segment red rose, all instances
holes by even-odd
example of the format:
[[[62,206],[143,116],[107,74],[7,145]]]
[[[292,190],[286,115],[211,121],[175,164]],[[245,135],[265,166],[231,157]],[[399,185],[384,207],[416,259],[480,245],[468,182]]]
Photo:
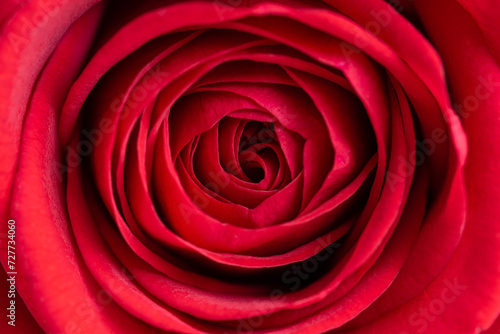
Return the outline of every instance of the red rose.
[[[500,311],[500,240],[498,199],[500,192],[500,70],[499,5],[494,1],[388,1],[210,0],[187,1],[9,0],[0,5],[0,66],[1,164],[2,263],[5,271],[6,313],[2,326],[27,332],[70,333],[399,333],[478,333],[492,326]]]

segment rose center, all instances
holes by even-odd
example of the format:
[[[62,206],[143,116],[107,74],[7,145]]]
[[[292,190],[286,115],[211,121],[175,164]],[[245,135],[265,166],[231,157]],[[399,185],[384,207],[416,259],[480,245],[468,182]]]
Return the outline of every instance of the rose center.
[[[238,155],[239,163],[243,172],[253,183],[258,183],[265,178],[265,169],[262,162],[270,155],[276,155],[266,144],[269,144],[276,140],[276,135],[274,131],[274,126],[273,122],[267,123],[252,121],[246,125],[239,142]]]

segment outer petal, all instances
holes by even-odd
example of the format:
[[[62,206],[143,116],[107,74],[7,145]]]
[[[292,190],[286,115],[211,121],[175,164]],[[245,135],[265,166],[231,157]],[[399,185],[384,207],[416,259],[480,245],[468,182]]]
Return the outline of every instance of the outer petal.
[[[470,150],[466,166],[466,182],[469,201],[468,217],[463,239],[457,252],[443,276],[463,278],[462,282],[469,287],[443,315],[443,321],[469,320],[481,328],[487,328],[493,322],[500,312],[500,235],[498,220],[500,209],[498,202],[500,195],[500,138],[498,134],[500,130],[500,68],[491,51],[489,42],[495,41],[496,46],[500,45],[497,28],[486,33],[486,40],[481,33],[485,25],[489,27],[498,26],[498,17],[483,15],[481,21],[475,21],[476,12],[471,12],[472,16],[452,0],[437,3],[423,0],[421,7],[417,4],[425,26],[443,59],[449,78],[451,92],[456,108],[463,104],[465,111],[461,115],[468,139]],[[448,20],[439,20],[436,14],[446,12]],[[477,108],[470,108],[471,100],[480,102]],[[482,14],[486,14],[480,0],[477,5],[483,9]],[[490,12],[498,13],[493,5]],[[457,33],[460,38],[449,38]]]
[[[56,46],[61,36],[71,23],[89,8],[90,2],[75,2],[73,6],[61,7],[58,14],[62,16],[47,25],[34,28],[32,40],[27,41],[25,51],[18,55],[13,48],[2,45],[1,61],[10,65],[3,65],[2,83],[8,89],[2,89],[2,104],[11,103],[10,109],[3,106],[0,114],[8,119],[2,121],[3,135],[13,141],[2,145],[2,158],[10,158],[9,162],[2,165],[2,177],[8,179],[1,184],[4,188],[2,195],[9,195],[10,176],[15,172],[16,186],[13,190],[9,216],[16,220],[16,245],[19,259],[16,264],[18,275],[17,287],[35,317],[46,332],[80,331],[84,332],[137,331],[151,328],[135,319],[128,317],[113,303],[102,303],[97,296],[102,290],[89,276],[78,253],[70,232],[64,207],[64,194],[53,164],[59,159],[56,125],[57,112],[62,106],[66,92],[79,69],[96,27],[101,11],[98,7],[84,15],[63,38],[46,66],[34,89],[29,108],[26,106],[31,90],[46,58]],[[29,17],[40,10],[38,2],[32,2],[18,13],[20,19]],[[75,51],[81,57],[73,57],[63,72],[59,65]],[[10,203],[2,197],[2,217],[7,215],[5,206]],[[11,21],[13,31],[19,22]],[[9,71],[24,70],[11,76]],[[122,318],[120,322],[108,320]],[[27,115],[23,123],[25,111]]]
[[[500,310],[500,236],[498,229],[498,219],[500,212],[497,202],[500,195],[500,139],[498,135],[500,128],[500,70],[475,22],[465,10],[452,0],[438,2],[422,1],[415,4],[425,27],[443,60],[448,77],[455,108],[462,118],[469,144],[469,154],[466,165],[465,179],[469,201],[467,220],[462,238],[455,253],[441,274],[419,295],[401,307],[396,309],[354,333],[410,333],[414,332],[439,333],[477,333],[491,325],[497,317]],[[470,108],[472,102],[476,103],[474,108]],[[440,13],[446,13],[445,19]]]

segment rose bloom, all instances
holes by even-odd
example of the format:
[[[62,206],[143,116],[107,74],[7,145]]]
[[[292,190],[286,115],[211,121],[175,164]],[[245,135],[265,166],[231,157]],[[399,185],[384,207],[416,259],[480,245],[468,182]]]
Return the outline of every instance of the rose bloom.
[[[500,289],[500,2],[493,0],[355,0],[115,0],[2,0],[0,7],[0,201],[3,275],[2,280],[2,333],[384,333],[499,333]]]

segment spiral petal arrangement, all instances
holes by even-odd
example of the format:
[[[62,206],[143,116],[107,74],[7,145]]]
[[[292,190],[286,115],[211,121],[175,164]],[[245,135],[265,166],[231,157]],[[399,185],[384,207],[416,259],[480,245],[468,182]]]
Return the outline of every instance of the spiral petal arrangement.
[[[385,1],[358,0],[355,6],[346,0],[304,1],[239,0],[237,4],[218,1],[114,1],[78,0],[53,2],[50,13],[58,18],[32,28],[29,43],[2,39],[0,61],[11,66],[3,70],[2,108],[12,110],[2,127],[6,140],[1,171],[5,188],[0,211],[24,223],[18,225],[18,244],[23,250],[19,288],[27,306],[46,332],[136,333],[162,331],[178,333],[395,333],[406,326],[413,312],[448,285],[466,269],[454,264],[458,252],[468,252],[482,242],[475,239],[459,247],[468,216],[466,175],[467,135],[452,105],[440,54],[416,27]],[[3,29],[21,36],[26,18],[33,18],[45,2],[36,0],[18,10]],[[453,303],[435,324],[445,327],[465,303]],[[475,289],[460,291],[460,298],[469,298]],[[456,327],[472,325],[464,318]],[[16,72],[16,66],[31,70]]]

